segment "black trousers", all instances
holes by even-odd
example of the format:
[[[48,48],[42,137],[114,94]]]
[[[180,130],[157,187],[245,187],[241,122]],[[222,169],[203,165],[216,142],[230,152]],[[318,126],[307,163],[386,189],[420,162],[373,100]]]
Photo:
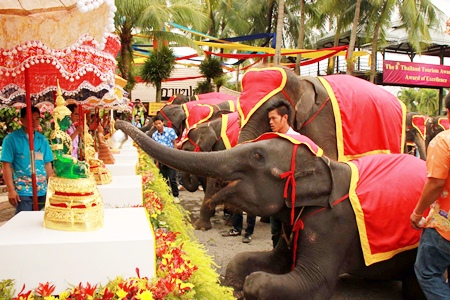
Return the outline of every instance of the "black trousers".
[[[178,183],[177,185],[176,175],[176,171],[173,169],[165,165],[161,164],[159,164],[159,168],[160,172],[165,179],[167,180],[167,184],[171,187],[172,193],[172,194],[174,197],[178,197],[179,196]]]

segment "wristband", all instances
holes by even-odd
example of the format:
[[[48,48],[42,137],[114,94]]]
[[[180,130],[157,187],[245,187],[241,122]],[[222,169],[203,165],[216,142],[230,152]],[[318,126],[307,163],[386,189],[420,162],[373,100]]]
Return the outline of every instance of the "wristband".
[[[414,212],[416,211],[413,211],[412,215],[416,217],[422,217],[423,215],[424,214],[419,215]]]

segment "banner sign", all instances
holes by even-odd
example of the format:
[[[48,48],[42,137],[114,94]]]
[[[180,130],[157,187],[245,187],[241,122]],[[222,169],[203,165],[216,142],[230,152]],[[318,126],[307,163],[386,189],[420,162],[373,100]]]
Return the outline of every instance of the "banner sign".
[[[389,61],[385,60],[383,64],[383,83],[402,84],[420,86],[445,87],[450,87],[450,66],[426,64],[409,62]]]

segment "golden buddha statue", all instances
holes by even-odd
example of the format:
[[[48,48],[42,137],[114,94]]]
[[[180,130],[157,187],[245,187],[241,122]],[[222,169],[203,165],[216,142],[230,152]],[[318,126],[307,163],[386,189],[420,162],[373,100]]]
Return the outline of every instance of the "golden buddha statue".
[[[101,160],[106,164],[113,164],[115,163],[115,159],[108,145],[105,140],[104,131],[103,126],[99,124],[98,129],[97,127],[98,146],[98,158]]]
[[[102,200],[95,181],[89,170],[89,165],[72,157],[71,152],[71,137],[64,131],[71,125],[70,110],[64,105],[66,104],[58,84],[56,104],[53,114],[55,122],[55,129],[50,136],[51,147],[55,158],[53,163],[56,176],[50,177],[48,185],[44,217],[44,227],[58,230],[73,231],[90,231],[99,229],[103,227],[103,221],[104,217]]]
[[[85,154],[86,162],[90,165],[90,170],[94,177],[97,184],[101,185],[110,183],[112,181],[112,177],[110,171],[106,167],[104,163],[101,159],[95,157],[94,139],[90,133],[86,129],[84,133]]]

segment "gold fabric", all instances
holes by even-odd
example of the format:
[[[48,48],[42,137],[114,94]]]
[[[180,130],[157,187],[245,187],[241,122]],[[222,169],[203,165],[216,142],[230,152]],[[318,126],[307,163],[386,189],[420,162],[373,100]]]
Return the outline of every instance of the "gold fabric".
[[[2,32],[2,37],[0,40],[0,48],[9,49],[33,40],[40,41],[51,49],[61,49],[73,44],[79,39],[81,35],[87,33],[101,44],[103,38],[108,19],[110,8],[105,2],[98,8],[88,12],[83,13],[79,11],[76,5],[76,0],[64,0],[59,1],[51,0],[32,0],[24,1],[10,0],[0,0],[0,32]]]

